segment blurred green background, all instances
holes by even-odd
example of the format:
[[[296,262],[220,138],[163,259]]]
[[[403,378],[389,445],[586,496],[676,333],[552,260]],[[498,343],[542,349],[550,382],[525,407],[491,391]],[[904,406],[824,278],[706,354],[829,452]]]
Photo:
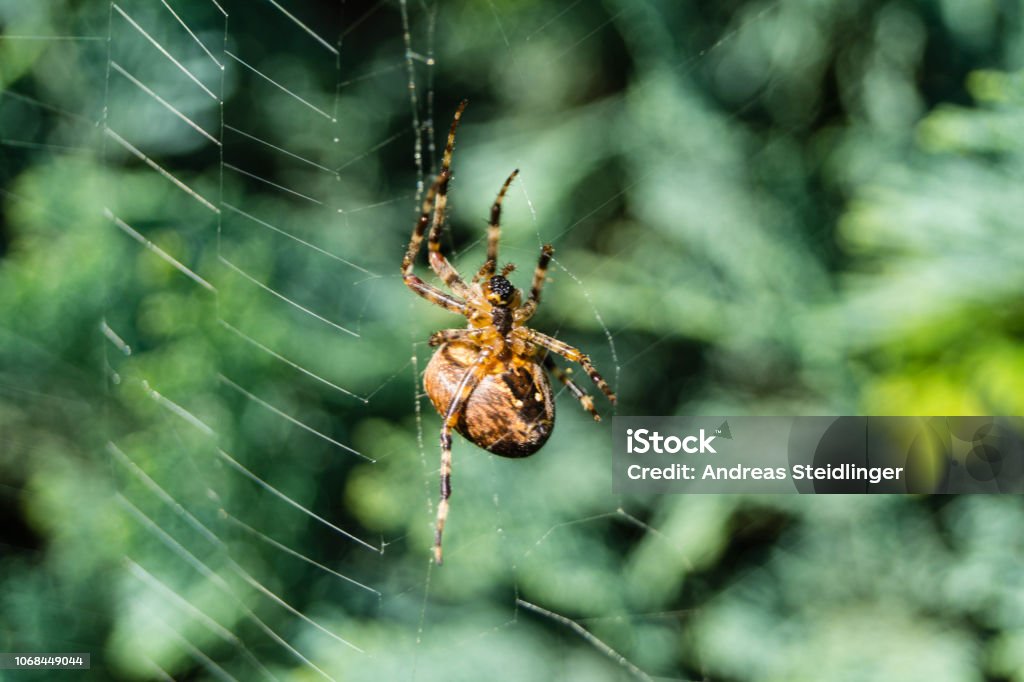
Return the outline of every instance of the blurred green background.
[[[1016,497],[620,497],[611,495],[609,421],[595,425],[563,391],[555,436],[534,459],[496,459],[456,437],[454,487],[443,568],[429,564],[437,483],[439,419],[419,389],[429,333],[460,321],[411,295],[398,276],[399,262],[456,102],[471,99],[457,143],[447,246],[464,272],[479,266],[489,203],[512,167],[523,171],[506,202],[502,259],[519,263],[516,282],[525,287],[540,243],[553,242],[557,259],[535,327],[587,350],[620,394],[619,414],[1024,414],[1024,71],[1024,4],[1018,0],[732,0],[728,2],[337,2],[301,0],[0,0],[0,651],[91,652],[89,673],[2,672],[4,679],[585,680],[1024,680],[1024,507]]]

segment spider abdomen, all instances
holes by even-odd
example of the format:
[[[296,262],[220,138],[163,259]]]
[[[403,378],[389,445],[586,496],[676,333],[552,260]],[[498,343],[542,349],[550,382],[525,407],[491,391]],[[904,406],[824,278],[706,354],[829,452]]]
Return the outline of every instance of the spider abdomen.
[[[547,374],[539,362],[518,358],[513,362],[503,362],[494,358],[488,372],[471,393],[454,426],[457,431],[473,443],[497,455],[516,458],[530,456],[539,450],[549,438],[554,424],[554,403]],[[462,378],[480,356],[480,349],[467,344],[449,343],[439,347],[428,364],[424,376],[424,387],[436,410],[444,416]]]

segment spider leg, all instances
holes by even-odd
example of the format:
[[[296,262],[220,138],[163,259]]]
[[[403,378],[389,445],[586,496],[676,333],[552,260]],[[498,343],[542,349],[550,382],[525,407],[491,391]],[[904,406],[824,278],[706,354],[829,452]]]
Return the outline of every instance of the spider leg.
[[[485,333],[486,329],[447,329],[438,331],[432,334],[428,342],[431,347],[436,347],[446,343],[465,341],[472,341],[478,339]]]
[[[425,282],[413,273],[415,258],[419,251],[431,214],[440,182],[439,177],[430,188],[425,196],[421,214],[415,226],[401,266],[403,280],[410,289],[427,300],[457,314],[466,315],[468,308],[464,302]]]
[[[554,361],[550,355],[545,355],[543,363],[545,367],[561,382],[580,403],[583,408],[593,417],[595,421],[601,421],[601,417],[596,411],[592,397],[583,389],[572,380],[566,371],[556,365]]]
[[[536,331],[527,327],[517,327],[511,332],[523,340],[546,349],[580,365],[599,389],[604,393],[613,406],[617,400],[615,394],[594,367],[589,357],[578,349],[557,339]]]
[[[487,364],[491,356],[491,349],[484,348],[471,367],[465,372],[454,393],[453,398],[446,411],[440,434],[441,457],[440,482],[440,499],[436,517],[434,552],[435,564],[442,564],[442,536],[449,509],[449,498],[451,494],[452,446],[451,431],[458,421],[470,396],[487,370]]]
[[[500,228],[501,206],[504,198],[511,184],[520,171],[516,168],[505,181],[496,198],[491,208],[490,221],[487,234],[488,238],[487,253],[485,262],[478,272],[473,278],[473,282],[488,279],[495,274],[500,236]]]
[[[534,272],[533,280],[529,297],[527,301],[515,311],[514,316],[516,322],[522,323],[530,319],[536,311],[539,304],[541,291],[546,280],[547,269],[554,251],[553,247],[549,243],[542,246],[540,257]]]
[[[440,237],[445,223],[448,187],[451,177],[450,168],[454,145],[456,131],[467,101],[463,99],[456,111],[450,128],[442,161],[442,167],[435,184],[437,188],[432,222],[428,237],[429,262],[434,271],[454,293],[464,298],[471,296],[471,290],[441,251]]]

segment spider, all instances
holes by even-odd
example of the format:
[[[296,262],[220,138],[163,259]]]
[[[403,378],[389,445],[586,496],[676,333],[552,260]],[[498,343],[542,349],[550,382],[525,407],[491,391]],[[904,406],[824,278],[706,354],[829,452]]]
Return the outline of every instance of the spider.
[[[554,247],[543,244],[526,302],[506,277],[515,269],[510,263],[497,272],[501,204],[518,171],[513,171],[503,184],[491,208],[486,261],[468,284],[441,252],[440,238],[444,226],[455,134],[467,100],[457,107],[448,135],[440,171],[427,193],[401,265],[403,280],[411,290],[428,301],[467,318],[467,328],[440,330],[431,336],[428,344],[436,349],[424,373],[424,389],[442,419],[441,434],[440,500],[437,511],[433,552],[435,563],[442,564],[442,536],[448,513],[451,484],[453,428],[471,442],[492,453],[509,458],[527,457],[538,451],[548,439],[554,426],[554,402],[546,370],[552,372],[596,421],[601,421],[591,397],[554,363],[548,352],[578,363],[614,406],[617,398],[586,355],[570,345],[525,326],[537,309]],[[429,224],[428,245],[430,267],[451,291],[451,295],[414,275],[414,263]]]

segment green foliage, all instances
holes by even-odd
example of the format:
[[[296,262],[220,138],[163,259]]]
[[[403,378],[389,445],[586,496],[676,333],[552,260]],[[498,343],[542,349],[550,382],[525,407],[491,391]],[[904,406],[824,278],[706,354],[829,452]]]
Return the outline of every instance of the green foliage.
[[[597,426],[564,394],[554,437],[537,456],[521,462],[488,456],[458,438],[445,566],[429,565],[437,482],[437,417],[418,386],[431,331],[461,324],[404,289],[397,268],[455,102],[472,100],[458,139],[446,246],[464,272],[479,265],[488,207],[511,168],[523,171],[504,205],[502,259],[516,262],[522,287],[542,242],[554,243],[557,260],[534,326],[587,350],[618,388],[621,414],[1024,414],[1023,210],[1024,24],[1011,3],[790,1],[715,3],[475,3],[355,8],[281,2],[331,44],[341,34],[339,59],[268,3],[226,2],[228,30],[214,3],[0,2],[0,514],[0,651],[91,651],[90,679],[223,678],[320,679],[312,663],[336,679],[622,679],[633,665],[655,678],[726,680],[1024,680],[1019,534],[1024,508],[1016,498],[613,497],[607,420]],[[409,65],[425,142],[418,146],[410,117]],[[403,43],[402,8],[410,13],[410,46]]]

